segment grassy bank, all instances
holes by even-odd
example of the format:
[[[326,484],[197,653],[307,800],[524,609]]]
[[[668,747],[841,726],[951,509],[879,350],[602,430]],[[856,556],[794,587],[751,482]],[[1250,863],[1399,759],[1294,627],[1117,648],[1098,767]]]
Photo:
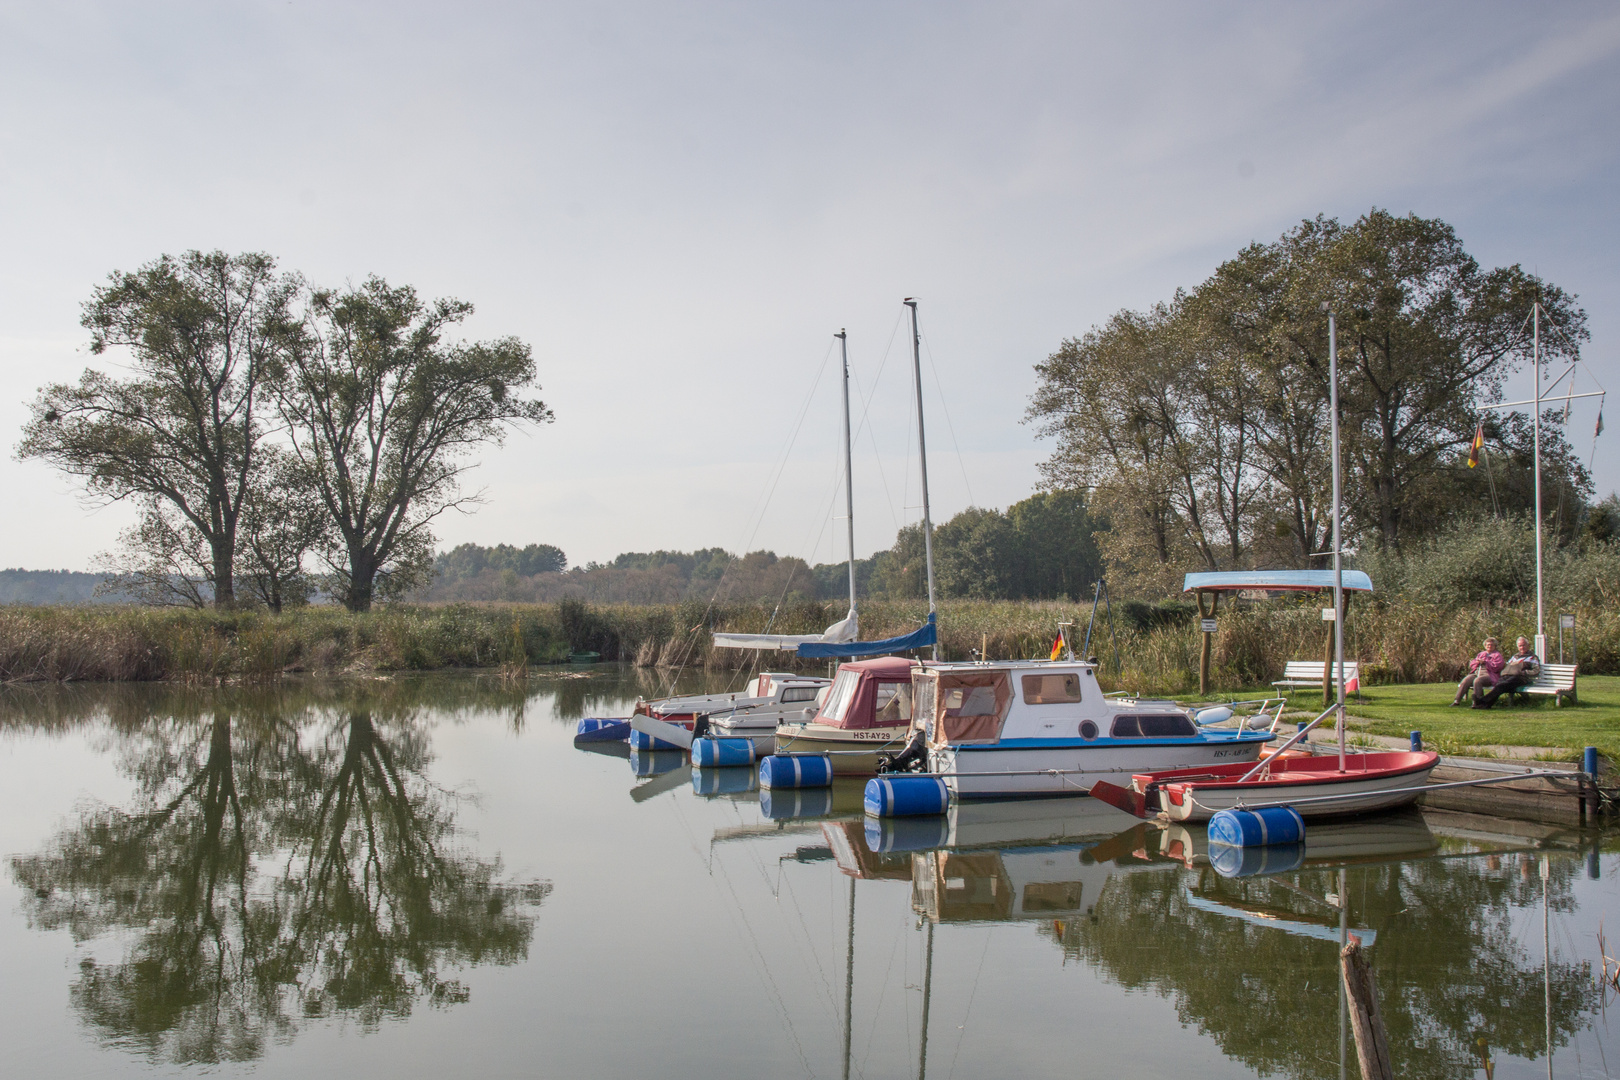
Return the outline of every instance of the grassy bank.
[[[1620,761],[1620,678],[1609,676],[1583,676],[1578,682],[1579,702],[1556,708],[1549,699],[1535,698],[1525,706],[1516,706],[1504,697],[1490,711],[1449,706],[1455,687],[1451,684],[1398,685],[1373,687],[1350,699],[1348,711],[1357,722],[1354,727],[1372,734],[1404,738],[1411,730],[1422,730],[1426,747],[1448,753],[1466,753],[1476,748],[1496,745],[1546,747],[1560,752],[1552,756],[1575,761],[1585,746],[1595,746],[1611,761]]]
[[[323,606],[273,616],[260,611],[225,613],[176,609],[0,607],[0,681],[113,681],[263,679],[285,672],[336,672],[492,668],[520,660],[531,665],[562,661],[570,651],[594,651],[605,659],[664,669],[794,667],[792,654],[713,649],[709,631],[804,633],[818,631],[844,615],[837,604],[808,602],[775,611],[761,604],[594,605],[567,601],[540,605],[390,606],[362,616]],[[1507,638],[1533,629],[1533,609],[1407,604],[1382,608],[1369,604],[1352,610],[1346,625],[1348,654],[1362,662],[1366,686],[1452,680],[1486,634]],[[1187,607],[1137,607],[1095,630],[1090,651],[1103,659],[1107,685],[1183,696],[1196,690],[1200,638]],[[1306,602],[1272,602],[1221,612],[1211,672],[1217,692],[1267,684],[1289,660],[1321,658],[1324,630],[1314,598]],[[947,601],[940,605],[941,652],[948,659],[965,659],[981,648],[989,658],[1046,656],[1059,620],[1078,620],[1073,639],[1079,649],[1090,608],[1061,602]],[[1577,609],[1582,674],[1620,674],[1620,613]],[[914,630],[927,615],[921,601],[870,601],[861,606],[862,637],[881,638]],[[1123,671],[1112,671],[1116,640]],[[796,666],[823,671],[821,661]]]

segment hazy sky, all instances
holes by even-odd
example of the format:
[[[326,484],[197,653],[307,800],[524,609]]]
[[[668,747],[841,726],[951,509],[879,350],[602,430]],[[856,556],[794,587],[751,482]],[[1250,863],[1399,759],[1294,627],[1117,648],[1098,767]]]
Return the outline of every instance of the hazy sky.
[[[1611,3],[1119,4],[780,3],[343,5],[298,3],[0,5],[0,435],[10,451],[37,386],[74,379],[89,360],[78,307],[108,273],[189,248],[267,251],[321,284],[376,275],[477,304],[468,336],[518,335],[533,345],[556,424],[516,434],[472,475],[488,499],[476,516],[443,519],[440,543],[552,542],[577,563],[655,547],[769,548],[821,562],[842,557],[842,524],[831,520],[839,441],[833,333],[847,326],[865,428],[855,462],[857,545],[862,554],[891,544],[897,524],[917,518],[903,296],[921,298],[934,518],[941,521],[970,503],[1002,507],[1031,493],[1046,449],[1022,421],[1039,359],[1120,307],[1142,307],[1204,279],[1221,260],[1319,213],[1351,219],[1373,206],[1446,219],[1485,266],[1517,262],[1578,295],[1591,317],[1591,375],[1620,392],[1620,8]],[[0,465],[6,508],[0,566],[90,568],[132,516],[126,508],[86,509],[67,478],[7,455]],[[1620,485],[1620,401],[1595,449],[1600,495]],[[1577,410],[1570,433],[1583,460],[1593,453],[1593,410]]]

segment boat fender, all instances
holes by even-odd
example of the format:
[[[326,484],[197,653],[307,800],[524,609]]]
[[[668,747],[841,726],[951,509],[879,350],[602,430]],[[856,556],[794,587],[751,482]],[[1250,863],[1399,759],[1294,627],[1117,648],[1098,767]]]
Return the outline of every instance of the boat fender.
[[[1288,806],[1270,806],[1257,809],[1230,809],[1218,811],[1211,817],[1207,829],[1209,844],[1239,847],[1259,847],[1302,843],[1306,837],[1303,818],[1295,808]]]
[[[632,729],[629,733],[629,740],[631,748],[635,750],[681,750],[685,748],[655,737],[645,732]]]
[[[761,787],[802,788],[827,787],[831,785],[833,772],[831,758],[827,755],[801,754],[779,754],[763,759],[760,763],[758,772]]]
[[[1193,714],[1193,720],[1200,725],[1207,725],[1221,723],[1233,717],[1233,711],[1230,707],[1219,706],[1202,709]]]
[[[1236,878],[1274,874],[1298,869],[1304,862],[1305,847],[1303,843],[1254,847],[1238,847],[1222,844],[1212,844],[1209,850],[1210,864],[1221,877]]]
[[[880,775],[897,773],[922,771],[926,763],[925,732],[918,728],[912,733],[905,746],[900,752],[892,754],[880,754],[877,770]]]
[[[949,804],[949,792],[944,780],[937,777],[911,776],[884,776],[869,780],[864,791],[864,806],[866,814],[876,817],[900,817],[944,814]]]
[[[717,768],[752,765],[757,760],[752,740],[744,738],[733,739],[700,738],[694,739],[691,750],[693,765],[699,768]]]
[[[832,813],[832,790],[830,786],[818,788],[761,788],[759,799],[761,814],[772,820],[822,817]]]

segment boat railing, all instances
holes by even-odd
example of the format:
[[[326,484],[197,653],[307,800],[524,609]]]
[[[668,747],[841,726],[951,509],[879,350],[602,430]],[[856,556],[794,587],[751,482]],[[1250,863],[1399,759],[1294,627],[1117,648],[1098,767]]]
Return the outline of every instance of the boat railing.
[[[1329,716],[1334,715],[1340,707],[1337,703],[1333,703],[1308,724],[1302,726],[1298,732],[1274,751],[1271,756],[1259,762],[1239,779],[1239,783],[1247,782],[1257,775],[1268,771],[1271,762],[1280,758],[1281,754],[1306,737],[1308,733]]]

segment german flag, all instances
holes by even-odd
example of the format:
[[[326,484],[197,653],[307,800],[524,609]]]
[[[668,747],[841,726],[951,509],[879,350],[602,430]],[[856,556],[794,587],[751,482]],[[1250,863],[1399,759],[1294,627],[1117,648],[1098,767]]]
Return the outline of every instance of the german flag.
[[[1066,644],[1064,635],[1061,629],[1051,649],[1050,660],[1055,661],[1059,660],[1062,656],[1065,650]]]
[[[1484,442],[1483,422],[1480,423],[1472,440],[1467,462],[1469,468],[1477,468]]]

